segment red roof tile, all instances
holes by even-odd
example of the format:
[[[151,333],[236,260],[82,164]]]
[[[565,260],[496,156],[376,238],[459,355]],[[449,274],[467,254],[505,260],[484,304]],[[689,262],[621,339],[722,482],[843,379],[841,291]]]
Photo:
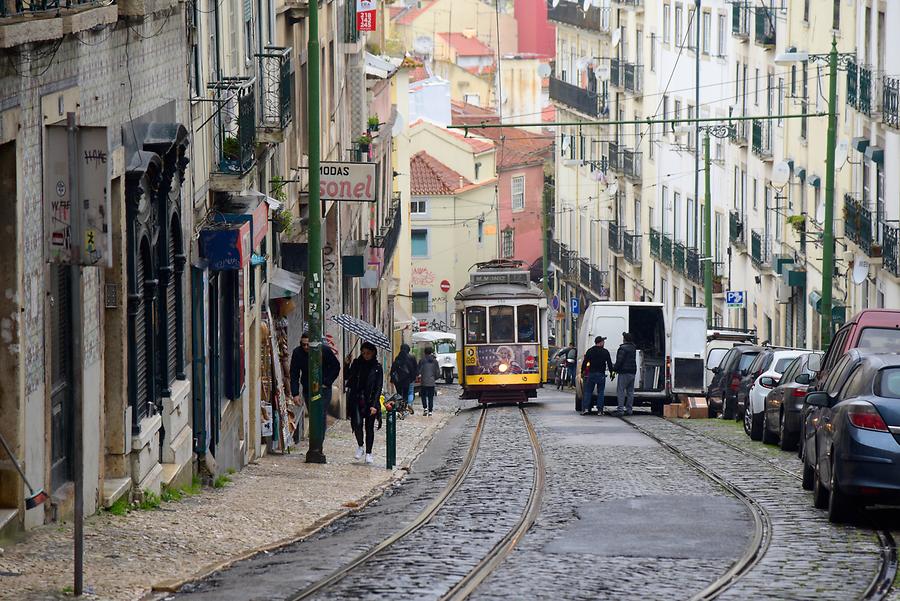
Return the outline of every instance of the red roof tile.
[[[411,194],[416,196],[431,195],[450,195],[458,190],[470,185],[470,181],[457,172],[442,163],[424,151],[419,151],[410,160],[410,168]]]
[[[421,8],[414,6],[396,16],[397,25],[411,25],[415,20],[417,18],[433,6],[434,2],[427,2],[423,1]]]
[[[451,117],[453,125],[479,124],[487,122],[493,123],[499,121],[495,111],[492,109],[474,105],[461,101],[451,100]]]
[[[556,107],[552,104],[543,108],[541,114],[542,122],[547,123],[551,123],[556,121]]]
[[[459,56],[494,56],[494,50],[480,41],[475,37],[468,37],[460,33],[437,33],[444,40],[453,48],[454,48]]]
[[[411,70],[409,74],[409,83],[415,83],[426,79],[430,76],[424,66],[420,66]]]
[[[469,130],[469,134],[490,139],[495,142],[498,169],[504,169],[544,162],[551,155],[555,137],[552,133],[548,134],[535,133],[524,129],[509,127],[511,128],[473,128]]]

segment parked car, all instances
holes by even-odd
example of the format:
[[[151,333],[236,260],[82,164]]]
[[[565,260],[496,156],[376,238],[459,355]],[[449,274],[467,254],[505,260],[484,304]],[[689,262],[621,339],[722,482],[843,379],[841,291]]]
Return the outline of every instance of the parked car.
[[[757,344],[757,335],[754,329],[724,328],[707,329],[705,385],[708,389],[714,376],[712,369],[720,366],[725,355],[737,344]]]
[[[720,414],[726,419],[733,419],[735,415],[736,394],[739,386],[741,377],[763,348],[755,345],[739,344],[727,352],[719,365],[711,368],[714,377],[707,388],[706,399],[711,412]]]
[[[858,348],[871,352],[891,353],[900,350],[900,310],[888,309],[868,309],[860,312],[836,332],[826,353],[821,359],[813,359],[810,364],[810,368],[817,372],[812,385],[813,390],[822,390],[822,386],[835,366],[848,350]]]
[[[765,403],[767,394],[776,387],[782,375],[790,364],[800,356],[806,354],[804,350],[771,348],[762,352],[752,364],[750,377],[758,373],[750,385],[745,398],[744,417],[743,421],[745,431],[752,440],[761,440],[764,435],[763,423],[765,410]],[[769,439],[763,442],[771,442]]]
[[[762,440],[768,443],[778,441],[780,448],[787,451],[797,449],[804,401],[815,373],[809,369],[809,359],[811,355],[822,355],[820,352],[802,354],[789,364],[774,389],[768,392],[765,401]]]
[[[828,509],[829,521],[843,522],[858,508],[869,504],[900,503],[900,354],[864,354],[858,350],[852,350],[834,366],[823,390],[809,393],[805,402],[815,408],[816,422],[804,446],[804,475],[812,471],[815,507]]]

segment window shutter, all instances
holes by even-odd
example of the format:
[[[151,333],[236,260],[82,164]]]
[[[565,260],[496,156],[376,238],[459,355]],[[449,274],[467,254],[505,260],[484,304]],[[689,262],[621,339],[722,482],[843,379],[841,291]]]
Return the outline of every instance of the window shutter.
[[[178,321],[177,300],[175,278],[181,276],[173,271],[173,275],[167,286],[165,299],[167,318],[167,356],[167,368],[168,384],[174,383],[178,371],[177,360],[177,333],[180,325]],[[175,236],[170,232],[168,238],[168,246],[167,250],[168,264],[174,268],[175,260]]]
[[[135,261],[136,271],[135,277],[137,284],[136,294],[139,298],[135,321],[135,343],[137,368],[136,397],[138,420],[150,415],[150,395],[148,374],[149,366],[148,361],[146,303],[144,297],[144,285],[145,275],[144,254],[139,251]]]

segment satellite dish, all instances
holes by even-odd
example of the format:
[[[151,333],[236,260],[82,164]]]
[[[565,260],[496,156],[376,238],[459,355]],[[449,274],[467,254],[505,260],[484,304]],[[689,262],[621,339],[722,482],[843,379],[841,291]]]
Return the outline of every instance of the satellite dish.
[[[393,137],[399,137],[402,133],[405,126],[403,117],[401,113],[397,113],[391,132]]]
[[[621,39],[621,32],[620,28],[613,29],[611,40],[612,46],[615,47],[618,45]]]
[[[591,5],[592,4],[592,0],[584,0],[583,5],[583,12],[587,12]]]
[[[551,73],[551,67],[546,63],[542,63],[538,66],[537,71],[539,77],[544,78],[549,77]]]
[[[839,167],[843,165],[846,161],[848,157],[849,149],[849,142],[845,139],[841,139],[837,144],[835,150],[835,165]]]
[[[558,6],[559,2],[559,0],[552,0],[552,8],[556,8]]]
[[[790,167],[786,162],[782,161],[774,165],[771,180],[775,187],[783,187],[789,181],[791,172]]]
[[[613,180],[614,181],[609,182],[606,189],[607,195],[611,198],[615,196],[619,189],[617,181]]]
[[[867,258],[861,255],[857,255],[854,260],[854,265],[851,276],[854,283],[858,285],[862,283],[867,279],[869,272],[869,262]]]
[[[816,209],[816,220],[819,224],[824,223],[825,215],[825,206],[824,201],[820,201],[820,202]]]
[[[610,69],[608,65],[598,65],[594,70],[595,77],[598,79],[605,80],[609,78],[610,74]]]

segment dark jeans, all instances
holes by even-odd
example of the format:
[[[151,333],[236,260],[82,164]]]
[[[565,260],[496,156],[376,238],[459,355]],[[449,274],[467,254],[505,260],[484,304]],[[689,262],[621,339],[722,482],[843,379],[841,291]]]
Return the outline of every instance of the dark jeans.
[[[434,386],[420,386],[420,395],[422,400],[423,408],[428,411],[432,411],[434,402],[435,391],[436,387]]]
[[[598,413],[602,413],[604,404],[606,376],[605,372],[588,372],[583,381],[582,408],[582,412],[589,412],[593,403],[593,394],[596,386],[597,391],[597,401]]]
[[[620,414],[624,410],[627,414],[631,414],[633,409],[635,380],[636,374],[623,373],[618,375],[617,390],[617,410]]]
[[[368,414],[361,415],[363,409],[354,406],[350,416],[352,429],[358,444],[361,448],[365,444],[366,453],[371,454],[374,442],[374,437],[376,416]],[[365,429],[365,442],[363,435]]]

